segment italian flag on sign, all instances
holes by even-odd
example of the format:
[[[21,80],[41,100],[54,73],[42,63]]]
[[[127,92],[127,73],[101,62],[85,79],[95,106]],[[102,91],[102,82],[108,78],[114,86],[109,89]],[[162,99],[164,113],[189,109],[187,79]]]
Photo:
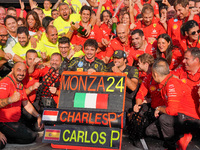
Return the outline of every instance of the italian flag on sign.
[[[94,93],[75,93],[74,100],[74,107],[81,108],[89,108],[104,109],[108,109],[108,94]]]

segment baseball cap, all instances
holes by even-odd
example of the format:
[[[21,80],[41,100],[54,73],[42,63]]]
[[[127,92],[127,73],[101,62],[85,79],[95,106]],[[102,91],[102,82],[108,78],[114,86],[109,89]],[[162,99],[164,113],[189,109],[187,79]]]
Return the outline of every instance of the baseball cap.
[[[126,58],[127,57],[125,52],[122,50],[116,50],[113,55],[113,58]]]

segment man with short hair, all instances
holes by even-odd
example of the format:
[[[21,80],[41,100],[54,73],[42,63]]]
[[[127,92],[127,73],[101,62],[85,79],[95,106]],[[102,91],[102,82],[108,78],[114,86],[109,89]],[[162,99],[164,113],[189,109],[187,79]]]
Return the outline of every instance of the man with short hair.
[[[114,38],[110,43],[106,49],[106,55],[104,59],[104,62],[107,63],[109,62],[111,58],[115,51],[120,49],[124,51],[125,51],[125,52],[127,56],[127,64],[130,66],[132,66],[133,62],[133,59],[131,55],[131,37],[129,35],[129,29],[126,25],[122,24],[118,24],[120,25],[117,25],[117,33],[118,37]]]
[[[69,30],[70,26],[71,27],[70,23],[73,22],[79,22],[80,20],[80,15],[75,14],[71,14],[70,16],[70,12],[69,5],[63,2],[64,3],[60,3],[59,6],[59,10],[60,16],[54,20],[54,23],[53,23],[56,28],[58,32],[58,35],[62,35],[66,34]]]
[[[29,49],[33,49],[32,48],[30,40],[30,36],[28,30],[28,28],[23,26],[24,27],[20,27],[17,29],[18,43],[12,48],[14,49],[12,49],[15,54],[19,56],[23,59],[25,60],[26,53]],[[37,52],[39,57],[43,57],[43,59],[47,59],[41,55],[41,52],[45,52],[46,54],[45,48],[44,50],[44,45],[40,42],[38,42],[36,48],[34,48]]]
[[[89,73],[98,72],[104,72],[108,71],[105,69],[107,69],[103,61],[95,57],[97,49],[98,49],[98,44],[96,40],[92,39],[88,39],[84,44],[84,48],[85,56],[81,57],[83,58],[79,58],[77,57],[72,59],[70,62],[67,70],[70,71],[77,71],[81,72],[86,71]]]
[[[146,53],[147,53],[155,57],[156,53],[156,51],[154,47],[149,43],[147,42],[145,38],[144,33],[143,31],[139,29],[136,29],[132,31],[131,34],[132,42],[131,42],[133,47],[131,55],[132,55],[133,59],[137,62],[138,62],[138,57],[143,54]]]
[[[181,39],[183,39],[183,36],[181,34],[180,29],[182,25],[183,24],[190,20],[196,20],[194,21],[199,22],[199,16],[197,15],[192,14],[189,10],[189,4],[188,0],[176,0],[174,3],[174,7],[177,13],[177,18],[171,18],[168,22],[168,28],[167,32],[170,37],[172,38],[173,44],[179,46]]]
[[[12,74],[7,77],[6,77],[0,81],[0,116],[1,114],[0,121],[0,131],[6,136],[8,143],[25,144],[31,143],[35,141],[37,134],[28,128],[23,124],[19,122],[21,115],[21,106],[23,105],[24,108],[32,115],[37,118],[38,127],[42,128],[41,121],[41,117],[39,113],[37,112],[29,101],[22,83],[21,82],[24,78],[26,74],[26,67],[24,63],[20,62],[19,62],[14,65]]]
[[[4,27],[4,19],[6,16],[7,15],[6,10],[3,6],[0,6],[0,25],[3,25]]]
[[[131,107],[132,109],[134,99],[137,91],[138,83],[138,77],[139,73],[137,68],[133,66],[130,66],[126,64],[127,62],[127,58],[126,53],[122,50],[116,50],[113,55],[113,62],[110,62],[112,63],[107,65],[110,66],[110,70],[109,68],[108,72],[112,72],[125,73],[127,74],[127,78],[126,85],[127,86],[126,91],[125,109],[125,110],[123,111],[128,112]]]
[[[153,7],[149,4],[144,4],[143,9],[142,7],[142,12],[141,12],[143,20],[142,21],[138,21],[135,25],[137,26],[133,29],[139,29],[143,30],[145,38],[147,39],[147,42],[153,44],[157,37],[161,34],[166,33],[166,32],[162,25],[159,24],[157,19],[154,16],[154,11]]]
[[[51,9],[52,5],[50,0],[44,0],[43,4],[44,8],[43,11],[46,17],[47,16],[51,16]]]
[[[59,11],[56,9],[52,9],[51,12],[51,16],[54,20],[59,17],[57,16],[60,16]]]

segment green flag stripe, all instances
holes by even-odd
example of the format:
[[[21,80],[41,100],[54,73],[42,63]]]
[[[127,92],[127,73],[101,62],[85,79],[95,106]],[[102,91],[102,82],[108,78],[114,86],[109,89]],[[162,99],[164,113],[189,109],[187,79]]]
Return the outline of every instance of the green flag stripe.
[[[75,93],[74,102],[74,107],[83,108],[85,107],[85,101],[86,93]]]

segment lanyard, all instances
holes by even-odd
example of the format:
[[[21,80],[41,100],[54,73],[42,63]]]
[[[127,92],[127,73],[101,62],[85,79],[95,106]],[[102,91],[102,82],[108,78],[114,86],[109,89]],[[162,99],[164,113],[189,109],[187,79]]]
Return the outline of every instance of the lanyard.
[[[157,90],[160,91],[161,91],[163,87],[165,87],[170,78],[174,77],[173,76],[172,74],[166,81],[164,85],[159,89]]]

